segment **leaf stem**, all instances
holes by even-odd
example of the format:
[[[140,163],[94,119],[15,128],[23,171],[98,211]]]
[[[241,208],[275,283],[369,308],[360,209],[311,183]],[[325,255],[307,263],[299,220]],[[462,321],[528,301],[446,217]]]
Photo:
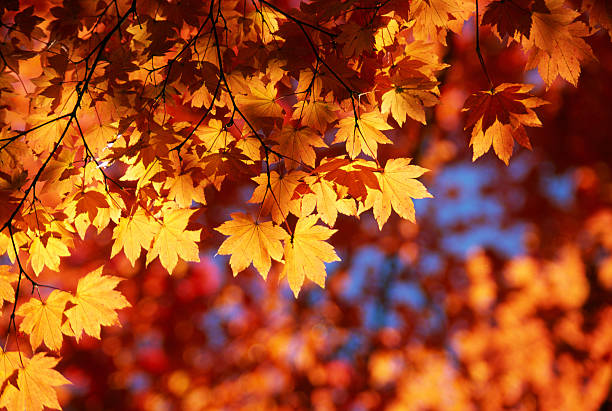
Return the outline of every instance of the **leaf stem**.
[[[479,19],[479,5],[478,0],[475,0],[476,9],[475,18],[476,43],[476,52],[478,56],[481,66],[489,84],[491,91],[495,90],[494,89],[493,83],[489,74],[481,52],[480,45],[479,26],[480,28]]]

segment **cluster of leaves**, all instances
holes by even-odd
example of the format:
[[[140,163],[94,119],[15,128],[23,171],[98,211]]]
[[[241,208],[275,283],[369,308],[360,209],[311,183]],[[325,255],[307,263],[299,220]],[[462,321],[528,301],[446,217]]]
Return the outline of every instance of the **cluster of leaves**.
[[[76,242],[112,231],[111,258],[122,253],[133,266],[144,253],[146,265],[157,259],[169,273],[182,261],[198,262],[201,240],[210,236],[213,228],[227,236],[217,253],[229,255],[234,276],[252,264],[265,279],[275,260],[296,297],[307,279],[324,287],[327,263],[340,260],[330,240],[341,214],[357,219],[370,209],[381,231],[394,211],[402,218],[415,222],[414,200],[432,196],[418,179],[427,171],[402,153],[390,155],[390,144],[405,137],[399,132],[413,122],[427,124],[428,110],[439,102],[438,74],[448,67],[439,57],[449,31],[458,32],[476,11],[476,53],[491,89],[474,93],[465,103],[475,159],[492,148],[507,165],[515,142],[531,148],[524,128],[542,125],[533,109],[545,103],[530,93],[531,85],[504,83],[494,87],[480,49],[478,3],[462,0],[307,2],[296,8],[282,2],[254,1],[63,1],[11,0],[0,5],[1,30],[0,55],[0,190],[0,253],[12,261],[0,284],[3,300],[12,304],[7,339],[12,331],[17,351],[6,351],[0,404],[15,409],[59,408],[53,387],[68,382],[52,369],[58,361],[35,351],[43,344],[50,350],[60,350],[64,335],[80,338],[83,333],[100,338],[100,326],[118,323],[117,310],[130,305],[115,288],[119,279],[96,270],[80,278],[74,295],[39,282],[40,273],[59,270],[62,259],[73,254]],[[498,1],[486,5],[481,19],[504,41],[518,43],[529,56],[525,69],[537,68],[548,88],[558,76],[577,86],[581,64],[595,58],[584,38],[598,27],[611,30],[606,1],[584,1],[581,9],[589,11],[588,25],[578,18],[581,14],[560,0]],[[248,183],[250,199],[234,203],[240,209],[221,225],[206,225],[207,211],[219,190]],[[32,356],[18,346],[18,330],[29,335]],[[24,302],[24,283],[30,282],[34,296]]]

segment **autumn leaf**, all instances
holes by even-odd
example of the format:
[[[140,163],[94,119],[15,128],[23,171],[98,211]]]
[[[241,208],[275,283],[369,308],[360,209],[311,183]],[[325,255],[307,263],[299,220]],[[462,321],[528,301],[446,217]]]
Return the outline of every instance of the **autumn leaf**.
[[[197,128],[194,133],[202,143],[206,149],[207,152],[213,153],[222,151],[235,139],[227,130],[224,124],[220,121],[216,119],[211,119],[207,125],[203,125]]]
[[[392,117],[396,120],[401,127],[408,116],[421,123],[426,124],[424,107],[435,105],[437,97],[429,92],[414,89],[404,88],[398,86],[386,92],[382,97],[382,101],[381,110],[383,114],[391,113]]]
[[[508,36],[511,37],[517,33],[521,35],[529,37],[531,29],[532,19],[531,7],[534,0],[515,0],[511,1],[501,0],[495,0],[487,5],[486,10],[482,17],[482,24],[488,24],[496,27],[498,34],[502,37]]]
[[[348,22],[340,27],[341,33],[338,37],[338,42],[343,45],[344,43],[343,52],[346,57],[351,57],[356,54],[361,55],[364,51],[371,52],[374,50],[374,33],[371,27],[359,25],[352,22]]]
[[[612,4],[607,0],[582,0],[582,10],[588,10],[589,20],[591,26],[593,27],[598,25],[607,31],[612,37]]]
[[[313,147],[327,147],[321,136],[313,130],[307,127],[295,128],[291,126],[285,126],[274,138],[279,144],[277,151],[284,156],[285,163],[287,168],[292,169],[298,167],[301,162],[311,167],[315,166],[316,155]]]
[[[155,235],[152,248],[148,252],[146,261],[147,265],[158,256],[162,265],[171,273],[178,262],[178,256],[187,261],[199,261],[199,251],[197,243],[200,239],[200,230],[186,230],[189,220],[195,211],[190,209],[177,209],[173,210],[165,210],[159,223],[159,230]]]
[[[3,264],[0,268],[0,309],[5,301],[14,302],[15,295],[15,291],[11,283],[17,281],[18,275],[9,271],[9,266]]]
[[[305,100],[299,101],[293,106],[294,110],[291,119],[298,120],[304,125],[311,127],[316,130],[323,132],[336,120],[338,108],[334,105],[325,101],[307,99]]]
[[[5,407],[10,410],[42,411],[44,407],[61,410],[54,387],[72,383],[52,368],[57,365],[59,359],[51,357],[47,357],[45,353],[37,353],[32,358],[28,358],[23,355],[17,360],[19,364],[17,379],[17,387],[10,383],[6,387],[0,399],[0,407]]]
[[[381,132],[393,128],[388,125],[379,111],[375,110],[361,115],[356,120],[354,116],[350,116],[340,120],[335,138],[334,143],[346,142],[346,150],[352,160],[362,152],[369,157],[376,158],[377,154],[378,144],[389,144],[393,143]]]
[[[294,215],[299,215],[299,205],[297,200],[293,199],[294,192],[299,183],[300,179],[306,176],[304,172],[295,170],[283,175],[275,171],[271,171],[269,177],[265,172],[252,179],[259,185],[255,189],[249,203],[262,203],[261,208],[262,215],[271,215],[273,220],[277,224],[281,224],[291,211]]]
[[[469,15],[471,11],[467,1],[463,0],[415,0],[410,3],[411,16],[416,21],[413,29],[416,39],[426,41],[436,39],[445,45],[446,29],[456,30],[460,29],[463,22]]]
[[[30,344],[35,351],[43,341],[48,348],[52,350],[57,351],[61,348],[63,339],[61,329],[62,318],[65,306],[71,297],[68,293],[58,290],[53,290],[45,301],[35,297],[23,304],[16,310],[16,314],[24,317],[19,327],[20,331],[24,332],[30,335]]]
[[[467,112],[466,129],[472,128],[472,137],[470,143],[474,150],[473,161],[488,151],[492,145],[498,157],[508,165],[513,150],[514,140],[525,147],[531,149],[530,143],[523,126],[536,127],[541,126],[539,119],[532,109],[547,103],[545,101],[532,96],[529,91],[534,87],[530,85],[505,83],[498,86],[492,91],[483,91],[473,94],[466,100],[463,111]]]
[[[65,311],[70,327],[78,341],[81,337],[83,332],[100,340],[100,334],[101,326],[107,326],[119,324],[119,320],[116,311],[123,308],[132,306],[130,304],[120,292],[114,289],[122,279],[114,276],[102,275],[102,266],[85,276],[79,280],[75,296],[71,297],[71,302],[75,305]]]
[[[98,210],[102,208],[109,208],[109,205],[106,199],[105,195],[95,190],[88,190],[81,193],[74,198],[77,202],[76,207],[76,215],[86,213],[90,221],[94,221],[98,213]]]
[[[70,256],[70,252],[64,242],[60,239],[53,236],[46,236],[42,237],[36,236],[31,243],[29,251],[31,265],[34,272],[38,276],[45,266],[54,271],[59,271],[60,257]]]
[[[5,384],[3,383],[21,366],[20,352],[14,351],[4,351],[4,349],[0,349],[0,386]]]
[[[317,211],[320,216],[321,220],[329,226],[333,227],[336,221],[338,214],[338,207],[343,207],[337,203],[339,203],[338,195],[334,183],[323,178],[312,176],[307,177],[305,180],[313,194],[306,194],[302,201],[308,201],[308,197],[312,197],[317,208]]]
[[[595,58],[590,47],[583,38],[589,35],[589,29],[584,23],[574,20],[579,16],[577,12],[565,6],[563,0],[546,0],[547,10],[535,11],[532,15],[532,26],[530,38],[523,41],[526,45],[533,46],[533,50],[529,56],[525,70],[536,68],[549,88],[558,75],[577,87],[581,70],[580,64],[585,61],[594,60]]]
[[[279,117],[282,115],[282,109],[276,100],[276,91],[273,83],[265,84],[257,78],[249,79],[248,86],[251,92],[247,95],[238,95],[237,100],[238,104],[246,116],[248,120],[259,125],[262,118]]]
[[[381,230],[391,214],[391,209],[395,210],[399,216],[410,221],[415,222],[415,211],[412,199],[416,199],[429,198],[433,197],[427,190],[423,184],[416,179],[429,170],[418,166],[410,164],[411,159],[403,158],[388,160],[383,171],[376,174],[380,185],[380,190],[368,190],[368,196],[365,203],[366,208],[373,207],[374,216]]]
[[[111,259],[123,249],[126,256],[133,266],[140,255],[142,249],[148,250],[152,242],[155,235],[155,222],[143,209],[139,208],[130,216],[121,218],[113,231],[113,246],[111,252]]]
[[[230,264],[234,276],[248,267],[252,263],[265,280],[271,266],[271,259],[282,262],[283,250],[281,240],[287,239],[287,233],[280,227],[275,225],[271,222],[257,222],[250,216],[243,213],[231,213],[232,220],[225,222],[215,229],[223,234],[230,236],[219,247],[218,254],[225,255],[231,255]]]
[[[324,263],[327,263],[340,260],[331,245],[326,242],[337,230],[330,229],[319,225],[315,225],[318,220],[318,216],[311,215],[306,217],[299,219],[296,225],[292,236],[290,240],[286,242],[284,250],[285,264],[281,276],[282,278],[287,277],[290,287],[297,299],[297,297],[306,277],[324,288],[326,273]]]

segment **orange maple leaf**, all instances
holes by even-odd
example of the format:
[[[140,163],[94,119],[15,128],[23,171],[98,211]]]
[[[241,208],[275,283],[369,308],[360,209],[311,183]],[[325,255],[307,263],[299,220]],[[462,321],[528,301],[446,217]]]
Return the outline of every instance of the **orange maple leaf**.
[[[399,216],[414,222],[415,220],[415,211],[412,199],[430,198],[433,197],[427,190],[423,184],[416,179],[429,170],[422,167],[410,164],[411,159],[405,158],[388,160],[383,171],[375,173],[379,182],[380,190],[372,189],[368,189],[368,195],[364,205],[366,209],[373,207],[374,216],[381,230],[390,216],[392,207]]]
[[[130,304],[120,292],[114,289],[122,279],[118,277],[112,276],[102,275],[102,266],[79,280],[77,287],[76,295],[71,298],[71,302],[75,305],[64,312],[66,316],[71,329],[78,342],[83,332],[100,340],[100,331],[102,325],[107,326],[119,324],[119,320],[117,315],[116,310],[131,306]]]
[[[488,151],[492,145],[498,157],[508,165],[513,150],[514,140],[526,148],[531,149],[530,143],[523,126],[537,127],[542,125],[532,108],[547,104],[544,100],[534,97],[528,93],[533,87],[532,85],[503,83],[491,91],[480,91],[470,96],[466,101],[463,110],[467,112],[466,129],[472,128],[472,135],[470,143],[473,148],[473,161]]]
[[[126,256],[133,266],[140,255],[142,248],[148,251],[155,234],[155,222],[143,209],[139,208],[130,216],[121,218],[113,231],[113,238],[114,240],[111,253],[111,259],[123,249]]]
[[[28,302],[23,304],[17,309],[16,314],[24,317],[20,325],[20,331],[24,332],[30,335],[30,343],[34,351],[43,341],[48,348],[52,350],[58,350],[61,348],[63,339],[61,329],[62,318],[65,306],[71,297],[68,293],[58,290],[54,290],[44,302],[40,299],[32,297]]]
[[[324,289],[326,273],[325,268],[325,263],[336,261],[340,261],[332,246],[324,241],[331,237],[337,230],[332,229],[319,225],[315,225],[318,220],[318,215],[311,215],[306,217],[299,219],[296,225],[291,240],[286,242],[284,251],[285,263],[283,270],[281,274],[281,278],[287,277],[290,287],[297,299],[297,297],[305,279],[308,278]]]
[[[191,209],[177,209],[173,210],[163,210],[162,217],[159,227],[159,231],[155,235],[153,244],[147,255],[146,262],[147,265],[158,256],[162,265],[167,269],[169,273],[172,273],[178,262],[179,255],[184,261],[200,261],[199,256],[199,249],[197,243],[200,239],[200,234],[201,230],[186,230],[189,220],[195,211]]]
[[[72,383],[52,368],[57,365],[59,358],[48,357],[43,353],[37,353],[32,358],[28,358],[23,354],[17,354],[17,358],[12,358],[18,363],[17,388],[10,382],[6,387],[0,399],[0,407],[5,407],[10,410],[42,411],[44,407],[61,410],[54,387]]]
[[[320,134],[316,133],[314,130],[307,127],[295,128],[289,125],[285,125],[279,134],[276,135],[272,138],[280,144],[276,150],[281,154],[284,155],[287,168],[292,169],[303,163],[311,167],[315,166],[316,155],[313,147],[327,147]]]
[[[360,115],[356,120],[354,116],[351,116],[341,119],[338,125],[338,130],[333,143],[346,142],[346,150],[352,160],[362,152],[366,155],[377,159],[377,152],[378,144],[391,144],[392,142],[381,131],[393,129],[387,123],[381,113],[377,110]]]
[[[574,20],[579,16],[578,12],[566,7],[563,0],[545,0],[547,10],[535,11],[532,15],[532,23],[531,34],[528,39],[523,38],[523,45],[534,47],[526,65],[525,70],[536,68],[549,88],[558,75],[577,87],[581,70],[580,63],[589,60],[595,60],[591,47],[582,39],[591,33],[584,23]]]
[[[61,239],[51,236],[44,235],[43,237],[38,236],[34,237],[29,249],[30,262],[34,272],[37,276],[45,266],[54,271],[59,271],[60,257],[69,256],[70,253],[65,243]]]
[[[249,203],[262,203],[261,208],[262,215],[271,215],[273,220],[276,224],[282,223],[290,212],[299,216],[299,202],[293,199],[294,192],[299,183],[299,180],[304,177],[306,173],[294,170],[286,174],[280,174],[275,171],[271,171],[269,178],[267,174],[263,173],[252,179],[259,185],[255,189]],[[268,187],[268,180],[270,184]]]
[[[219,247],[218,254],[225,255],[231,255],[230,264],[234,276],[248,267],[252,263],[265,280],[271,266],[271,259],[282,262],[283,250],[281,241],[289,237],[284,229],[269,222],[257,222],[250,216],[243,213],[231,213],[232,220],[225,222],[215,229],[223,234],[230,236]]]

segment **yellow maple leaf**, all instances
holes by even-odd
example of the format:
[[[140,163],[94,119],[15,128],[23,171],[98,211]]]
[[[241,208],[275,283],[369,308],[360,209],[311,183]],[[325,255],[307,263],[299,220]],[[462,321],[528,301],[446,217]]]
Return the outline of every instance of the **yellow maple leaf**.
[[[285,163],[288,169],[294,169],[302,163],[314,168],[315,165],[316,155],[313,147],[327,147],[321,136],[308,127],[295,128],[289,125],[283,127],[280,133],[274,136],[274,140],[278,142],[279,146],[275,150],[285,156]]]
[[[299,180],[307,174],[301,171],[292,171],[286,174],[282,175],[275,171],[271,171],[269,180],[270,186],[268,188],[268,175],[264,173],[252,179],[259,185],[255,189],[249,203],[262,203],[261,208],[261,214],[266,215],[270,214],[274,222],[278,224],[282,223],[290,212],[295,215],[299,215],[299,202],[293,198],[294,192],[299,183]]]
[[[306,99],[306,100],[299,101],[293,106],[294,110],[292,117],[293,120],[300,120],[302,124],[313,128],[323,133],[333,121],[334,122],[337,117],[336,112],[339,108],[333,104],[323,101]]]
[[[397,87],[383,94],[382,99],[381,110],[383,114],[390,113],[401,127],[406,119],[406,115],[418,121],[423,124],[426,124],[424,107],[434,105],[437,101],[437,97],[433,94],[418,90],[413,90]]]
[[[180,207],[187,208],[191,206],[193,200],[202,204],[206,204],[206,201],[204,193],[204,188],[195,183],[190,172],[185,172],[180,174],[167,176],[163,187],[169,189],[168,198],[175,201]]]
[[[137,50],[148,47],[152,42],[149,37],[152,37],[152,32],[147,27],[148,22],[146,20],[145,22],[131,25],[125,30],[132,35],[132,42],[130,46],[132,49]]]
[[[24,332],[30,335],[30,343],[33,350],[37,349],[43,341],[48,348],[56,351],[61,348],[63,339],[61,329],[62,318],[65,306],[71,297],[68,293],[58,290],[54,290],[44,302],[37,298],[32,298],[17,309],[16,314],[24,317],[19,327],[20,331]]]
[[[115,240],[112,247],[111,258],[115,256],[122,249],[130,262],[134,267],[136,259],[140,256],[141,248],[148,250],[154,237],[156,223],[143,209],[139,208],[130,216],[121,219],[113,231],[113,239]]]
[[[6,387],[0,399],[0,407],[5,407],[10,410],[40,411],[47,407],[53,409],[61,409],[54,387],[72,383],[52,368],[57,365],[59,358],[48,357],[43,353],[37,353],[32,358],[28,358],[21,354],[21,359],[17,359],[19,366],[17,378],[17,387],[10,383]]]
[[[228,144],[235,140],[235,139],[227,130],[223,123],[219,120],[215,119],[211,119],[207,125],[198,127],[194,133],[206,148],[207,152],[215,153],[224,150]]]
[[[71,255],[70,254],[68,248],[61,240],[52,236],[47,237],[46,244],[42,238],[36,235],[31,243],[29,251],[31,265],[35,274],[38,275],[45,266],[54,271],[59,271],[60,257]]]
[[[100,340],[100,331],[102,325],[107,326],[119,324],[119,320],[116,310],[131,306],[124,296],[118,291],[114,289],[122,279],[118,277],[112,276],[102,275],[102,266],[79,280],[77,287],[76,295],[71,298],[71,302],[76,305],[65,311],[71,329],[74,333],[78,342],[83,332]]]
[[[11,377],[15,370],[19,368],[21,363],[20,357],[20,353],[15,351],[11,352],[4,351],[4,349],[0,349],[0,386],[2,386],[7,379]]]
[[[296,224],[291,240],[286,242],[284,251],[285,263],[283,270],[281,274],[281,278],[287,277],[290,287],[297,299],[297,297],[305,279],[308,278],[324,289],[326,276],[325,263],[336,261],[340,261],[332,246],[324,241],[331,237],[337,230],[328,228],[320,225],[315,225],[318,220],[318,215],[311,215],[303,218],[300,218]]]
[[[271,266],[271,259],[282,262],[283,250],[281,240],[288,238],[285,230],[269,221],[261,223],[253,220],[251,216],[241,213],[231,213],[232,220],[225,222],[215,229],[223,234],[230,236],[220,246],[217,254],[230,255],[230,263],[234,276],[248,267],[252,263],[265,280]]]
[[[530,37],[523,40],[523,44],[529,46],[535,46],[529,57],[525,70],[536,68],[549,88],[558,74],[576,87],[581,71],[580,65],[582,61],[595,59],[592,50],[583,38],[591,34],[585,23],[574,21],[580,14],[564,5],[564,0],[546,0],[547,12],[533,12],[532,17],[532,24]]]
[[[0,268],[0,309],[5,301],[14,302],[15,295],[15,291],[11,283],[17,281],[18,275],[8,270],[12,267],[7,265],[2,265]]]
[[[282,108],[276,101],[277,93],[273,83],[264,84],[260,79],[254,77],[249,80],[248,85],[251,91],[246,95],[240,95],[235,98],[241,110],[250,121],[254,121],[258,117],[278,117],[282,116]]]
[[[363,114],[356,119],[352,116],[340,120],[334,142],[332,143],[346,142],[346,150],[352,160],[362,152],[366,155],[376,159],[378,144],[388,144],[393,143],[381,132],[384,130],[389,130],[393,128],[388,125],[381,113],[377,110]]]
[[[372,189],[368,189],[368,196],[365,203],[366,209],[372,206],[374,215],[380,230],[384,225],[390,216],[392,207],[400,217],[415,222],[415,211],[412,199],[429,198],[433,197],[427,190],[423,184],[416,179],[428,170],[419,166],[409,164],[412,159],[404,158],[388,160],[383,171],[379,173],[375,173],[379,182],[380,190]]]
[[[105,125],[97,126],[85,131],[84,139],[94,156],[99,157],[107,148],[108,144],[114,141],[117,137],[117,123]]]
[[[463,23],[471,13],[471,4],[465,0],[415,0],[410,2],[410,9],[411,15],[414,19],[413,34],[417,40],[437,40],[446,46],[446,33],[447,29],[457,31],[461,28]]]
[[[331,227],[334,225],[338,214],[338,196],[333,182],[314,176],[305,177],[305,181],[313,192],[305,195],[303,201],[309,202],[309,196],[314,199],[316,203],[317,211],[320,215],[322,221]]]
[[[196,211],[189,209],[175,209],[173,210],[165,210],[159,226],[159,230],[155,236],[153,245],[147,254],[146,263],[147,265],[158,256],[162,265],[171,273],[178,262],[179,255],[184,261],[192,261],[196,262],[200,261],[199,256],[199,249],[197,244],[200,238],[200,230],[186,230],[190,216]]]

